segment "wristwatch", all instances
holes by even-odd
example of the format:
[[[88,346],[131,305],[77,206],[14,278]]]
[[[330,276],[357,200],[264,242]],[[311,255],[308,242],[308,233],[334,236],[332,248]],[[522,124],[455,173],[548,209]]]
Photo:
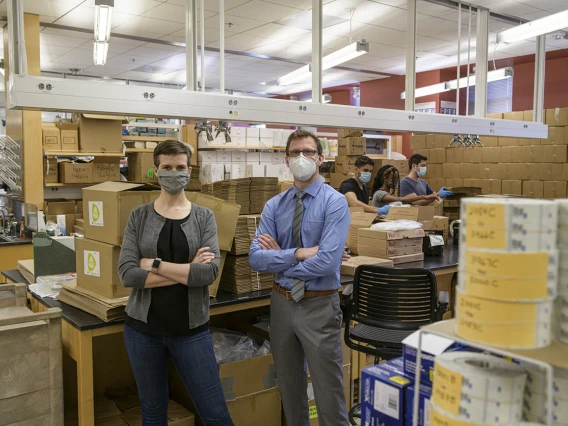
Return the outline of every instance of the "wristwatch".
[[[152,265],[152,271],[155,275],[156,274],[158,273],[158,269],[160,265],[162,260],[159,258],[155,258]]]

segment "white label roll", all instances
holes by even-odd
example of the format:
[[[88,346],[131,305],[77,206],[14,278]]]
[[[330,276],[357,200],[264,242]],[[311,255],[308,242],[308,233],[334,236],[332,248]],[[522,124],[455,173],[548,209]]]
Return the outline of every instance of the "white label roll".
[[[546,380],[546,373],[533,364],[521,362],[520,366],[524,367],[527,374],[526,392],[545,395],[547,390]],[[554,399],[559,399],[568,400],[568,371],[554,367],[553,376]]]
[[[561,227],[568,227],[568,200],[556,200],[554,202],[557,204],[558,208],[558,225]]]
[[[460,234],[460,246],[465,246],[468,248],[493,249],[503,250],[511,252],[536,252],[553,250],[557,248],[557,238],[555,233],[551,232],[546,233],[534,232],[525,233],[515,230],[486,228],[470,225],[466,226],[462,226],[463,231]]]
[[[546,419],[548,414],[546,396],[543,394],[534,393],[527,391],[524,398],[524,413],[527,418],[540,421]],[[559,423],[568,422],[568,401],[553,398],[553,421]]]
[[[509,278],[484,276],[474,273],[460,271],[458,275],[458,285],[469,295],[504,301],[542,301],[556,297],[557,293],[557,280],[544,276],[537,278],[529,278],[517,277]]]

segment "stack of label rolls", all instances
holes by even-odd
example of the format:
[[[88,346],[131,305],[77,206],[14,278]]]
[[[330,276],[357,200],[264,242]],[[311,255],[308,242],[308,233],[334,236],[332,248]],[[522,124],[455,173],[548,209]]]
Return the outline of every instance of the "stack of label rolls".
[[[559,284],[556,319],[556,335],[561,342],[568,344],[568,200],[556,200],[559,208],[558,215],[558,245],[560,252],[559,269]]]
[[[552,201],[505,198],[465,198],[461,204],[462,229],[460,233],[459,283],[457,291],[456,312],[456,332],[461,337],[478,343],[504,348],[524,349],[545,347],[551,343],[554,300],[557,295],[559,257],[556,238],[558,222],[558,205]]]
[[[431,401],[430,425],[453,425],[457,426],[461,424],[482,425],[518,425],[523,419],[523,399],[527,375],[522,367],[499,357],[471,352],[448,352],[435,357],[434,378]]]
[[[525,368],[527,375],[527,383],[525,391],[523,412],[525,420],[535,422],[546,423],[547,416],[548,412],[547,407],[547,394],[546,373],[534,365],[522,363],[521,365]],[[563,426],[568,425],[568,371],[554,367],[553,374],[553,407],[552,414],[553,422],[559,426]]]

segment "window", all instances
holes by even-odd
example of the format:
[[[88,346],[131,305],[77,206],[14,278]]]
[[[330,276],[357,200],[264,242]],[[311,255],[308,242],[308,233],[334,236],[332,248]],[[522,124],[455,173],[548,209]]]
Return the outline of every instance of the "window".
[[[488,83],[487,96],[487,113],[512,112],[513,81],[513,77],[512,77],[501,80],[494,81]],[[470,92],[469,105],[469,114],[473,116],[475,109],[475,85],[469,88]]]

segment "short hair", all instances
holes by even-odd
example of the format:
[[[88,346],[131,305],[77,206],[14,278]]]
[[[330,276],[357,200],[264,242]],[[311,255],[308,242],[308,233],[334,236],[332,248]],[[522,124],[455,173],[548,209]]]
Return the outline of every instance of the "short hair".
[[[287,140],[286,149],[286,155],[289,155],[289,149],[290,145],[293,140],[302,139],[307,137],[311,137],[314,141],[317,149],[318,155],[322,155],[323,149],[321,142],[314,133],[306,130],[297,130],[290,134]]]
[[[155,167],[158,168],[160,163],[159,158],[160,155],[173,156],[181,154],[187,154],[187,164],[189,169],[191,162],[191,151],[188,145],[185,143],[173,139],[171,140],[167,140],[158,144],[154,150],[153,157]]]
[[[374,166],[374,161],[370,158],[367,156],[360,156],[355,162],[355,167],[357,168],[361,168],[366,165]]]
[[[409,160],[409,169],[412,169],[412,167],[414,164],[418,165],[419,163],[423,161],[427,161],[427,157],[424,156],[420,154],[415,154],[411,156]]]

